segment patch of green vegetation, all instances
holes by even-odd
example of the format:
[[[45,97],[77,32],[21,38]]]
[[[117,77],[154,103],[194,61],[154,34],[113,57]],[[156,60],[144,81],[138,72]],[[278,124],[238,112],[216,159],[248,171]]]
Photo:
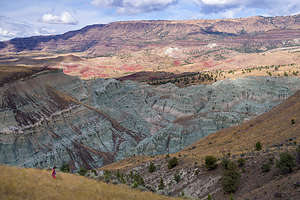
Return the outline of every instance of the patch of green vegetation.
[[[152,173],[156,171],[156,167],[153,162],[151,162],[148,169],[149,172]]]
[[[181,177],[179,173],[177,171],[174,175],[174,181],[175,179],[176,183],[180,183],[179,182],[181,179]]]
[[[60,171],[67,173],[70,172],[69,164],[65,163],[60,167]]]
[[[268,163],[263,163],[263,165],[261,167],[262,172],[265,173],[269,172],[271,170],[271,166],[270,162],[266,162]]]
[[[295,160],[294,156],[287,152],[285,152],[280,154],[280,157],[276,164],[276,167],[279,168],[280,172],[283,174],[287,174],[292,172],[294,167],[296,166]]]
[[[235,164],[231,161],[228,163],[232,163],[234,164],[229,164],[228,169],[224,170],[223,176],[222,179],[222,185],[224,192],[228,193],[232,193],[236,192],[239,186],[240,178],[240,173],[239,173],[237,168]]]
[[[229,50],[233,50],[238,52],[241,53],[261,53],[265,51],[258,48],[260,47],[254,47],[246,46],[242,46],[244,47],[236,48],[229,48]]]
[[[163,190],[165,186],[162,178],[160,178],[160,184],[158,186],[158,190]]]
[[[256,151],[258,151],[262,150],[262,146],[261,142],[257,142],[255,146]]]
[[[291,119],[291,125],[294,125],[296,123],[295,119]]]
[[[168,169],[171,169],[177,166],[178,165],[178,161],[177,157],[175,157],[171,158],[168,162]]]
[[[212,198],[210,194],[208,194],[207,200],[212,200]]]
[[[205,165],[208,170],[212,170],[217,168],[218,164],[217,163],[217,158],[216,158],[213,156],[206,156],[205,159]]]
[[[244,167],[246,162],[247,161],[243,158],[240,158],[237,160],[238,164],[239,167]]]
[[[82,167],[81,166],[78,173],[83,176],[85,176],[85,174],[86,174],[88,170],[86,168]]]

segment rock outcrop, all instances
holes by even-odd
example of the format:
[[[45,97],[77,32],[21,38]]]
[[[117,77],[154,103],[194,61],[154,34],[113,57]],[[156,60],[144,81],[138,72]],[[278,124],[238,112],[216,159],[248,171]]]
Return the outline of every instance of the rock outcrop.
[[[99,167],[135,154],[146,154],[151,155],[176,152],[203,137],[218,130],[235,125],[269,110],[300,89],[300,79],[288,77],[253,77],[220,81],[210,85],[202,85],[179,88],[171,84],[167,84],[155,87],[146,84],[129,81],[122,82],[112,79],[98,79],[90,81],[83,81],[76,77],[71,77],[59,72],[40,72],[24,79],[4,84],[0,89],[0,163],[29,167],[49,167],[55,165],[60,166],[66,162],[73,169],[84,167],[89,169]]]

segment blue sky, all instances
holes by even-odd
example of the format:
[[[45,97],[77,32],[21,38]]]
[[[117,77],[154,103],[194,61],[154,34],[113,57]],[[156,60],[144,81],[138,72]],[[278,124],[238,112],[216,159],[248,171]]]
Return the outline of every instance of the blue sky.
[[[245,17],[258,15],[269,16],[291,15],[300,13],[300,0],[0,0],[0,40],[7,40],[16,37],[25,37],[35,35],[42,35],[63,33],[67,31],[79,29],[87,25],[107,23],[115,21],[150,19],[207,19],[230,18]]]

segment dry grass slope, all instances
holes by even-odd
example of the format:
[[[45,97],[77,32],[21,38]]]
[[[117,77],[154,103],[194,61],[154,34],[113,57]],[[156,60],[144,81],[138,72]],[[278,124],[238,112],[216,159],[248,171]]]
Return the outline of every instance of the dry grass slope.
[[[0,166],[0,199],[3,200],[133,200],[137,199],[140,200],[168,200],[173,198],[158,195],[148,192],[142,192],[137,190],[133,190],[126,186],[120,186],[110,185],[83,177],[75,175],[62,173],[58,173],[57,179],[55,180],[51,177],[51,173],[50,171],[34,169],[26,169],[4,166]]]

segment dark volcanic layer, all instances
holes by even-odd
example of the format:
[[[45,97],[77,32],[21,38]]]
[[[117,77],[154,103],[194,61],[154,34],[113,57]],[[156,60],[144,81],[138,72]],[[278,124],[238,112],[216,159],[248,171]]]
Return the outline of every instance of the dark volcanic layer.
[[[0,53],[11,52],[33,51],[34,50],[52,52],[88,52],[90,56],[105,55],[113,54],[125,50],[136,50],[151,46],[164,46],[168,45],[191,46],[189,45],[198,46],[206,45],[211,42],[215,42],[221,44],[234,48],[242,47],[246,48],[270,48],[295,45],[300,37],[300,15],[279,17],[253,17],[241,19],[211,20],[170,21],[139,21],[117,22],[104,25],[92,25],[76,31],[72,31],[61,35],[49,36],[40,36],[25,38],[16,38],[6,42],[0,42]]]

